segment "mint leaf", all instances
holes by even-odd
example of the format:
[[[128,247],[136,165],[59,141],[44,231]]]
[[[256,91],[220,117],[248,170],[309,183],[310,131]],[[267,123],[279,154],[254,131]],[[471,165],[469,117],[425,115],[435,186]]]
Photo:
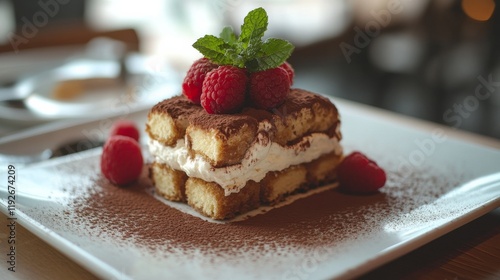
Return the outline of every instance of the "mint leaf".
[[[262,71],[280,66],[281,64],[285,62],[294,50],[294,46],[289,42],[285,40],[273,38],[270,38],[263,43],[262,43],[260,48],[258,52],[253,59],[249,60],[246,64],[246,66],[250,72]]]
[[[223,39],[216,37],[212,35],[206,35],[198,39],[192,46],[199,51],[207,58],[213,61],[214,63],[223,65],[228,64],[232,64],[234,56],[232,48],[234,49],[230,44],[226,43]]]
[[[257,8],[257,9],[250,11],[246,17],[245,17],[243,25],[241,27],[241,34],[239,37],[238,41],[240,44],[241,51],[246,52],[247,48],[255,49],[260,47],[262,37],[267,29],[268,21],[268,17],[266,11],[262,8]],[[249,51],[250,54],[256,51]]]
[[[271,38],[263,42],[262,39],[267,28],[268,24],[268,17],[266,11],[262,8],[258,8],[248,13],[241,28],[241,33],[239,37],[236,35],[231,27],[225,27],[218,37],[211,35],[207,35],[197,40],[192,46],[200,52],[207,58],[220,65],[233,65],[241,68],[245,67],[251,72],[261,71],[280,66],[291,54],[294,48],[292,44],[284,40]]]
[[[237,38],[232,28],[233,27],[227,26],[226,27],[225,26],[220,34],[220,38],[224,40],[227,43],[231,45],[235,45],[236,44],[238,39]]]

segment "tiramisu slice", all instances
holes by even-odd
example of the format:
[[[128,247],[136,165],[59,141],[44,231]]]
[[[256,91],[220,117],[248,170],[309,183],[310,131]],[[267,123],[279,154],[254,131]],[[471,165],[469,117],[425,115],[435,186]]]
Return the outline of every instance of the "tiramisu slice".
[[[323,97],[301,89],[292,89],[286,101],[271,112],[253,108],[245,108],[238,114],[209,114],[200,106],[181,96],[165,100],[153,107],[149,114],[147,125],[147,131],[150,137],[149,148],[155,159],[151,169],[151,175],[158,193],[170,200],[186,202],[206,216],[216,219],[225,219],[257,207],[262,204],[274,204],[288,195],[335,181],[336,177],[335,169],[342,157],[340,122],[337,110],[329,100]]]
[[[336,180],[336,168],[342,158],[340,121],[337,109],[327,98],[301,89],[291,89],[294,76],[293,68],[286,61],[294,48],[288,41],[271,38],[261,41],[263,34],[267,27],[267,14],[260,8],[250,12],[245,19],[239,37],[229,28],[225,28],[219,37],[208,35],[199,39],[194,45],[204,56],[192,64],[183,83],[183,95],[162,101],[153,107],[149,114],[146,129],[150,137],[149,148],[155,159],[149,172],[157,192],[169,200],[186,202],[205,216],[215,219],[226,219],[264,205],[273,204],[292,194],[305,191]]]

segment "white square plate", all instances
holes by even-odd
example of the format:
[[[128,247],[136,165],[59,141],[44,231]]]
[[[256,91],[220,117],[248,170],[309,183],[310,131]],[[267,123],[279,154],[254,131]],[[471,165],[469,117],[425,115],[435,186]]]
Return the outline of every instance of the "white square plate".
[[[100,179],[99,168],[100,148],[27,166],[17,168],[15,219],[30,231],[100,277],[108,279],[184,279],[188,278],[233,279],[238,278],[301,279],[348,278],[355,277],[413,250],[462,225],[500,206],[500,142],[399,116],[394,114],[340,100],[334,100],[342,115],[343,144],[346,151],[359,150],[376,160],[388,172],[388,182],[379,194],[367,196],[344,195],[333,188],[298,200],[293,203],[236,223],[210,223],[162,204],[165,210],[158,214],[146,205],[162,203],[151,194],[146,181],[132,188],[120,190],[122,198],[130,195],[129,203],[141,188],[145,189],[136,205],[114,204],[118,211],[107,212],[106,199],[111,199],[110,186]],[[0,181],[1,211],[9,216],[6,179]],[[158,223],[166,212],[169,217],[184,215],[182,222]],[[138,215],[134,224],[121,224],[132,215]],[[178,239],[180,232],[189,233],[195,238]],[[297,213],[298,207],[303,207],[305,213],[294,216],[286,213]],[[321,216],[311,216],[315,208],[321,208]],[[133,117],[142,123],[145,118],[145,114]]]

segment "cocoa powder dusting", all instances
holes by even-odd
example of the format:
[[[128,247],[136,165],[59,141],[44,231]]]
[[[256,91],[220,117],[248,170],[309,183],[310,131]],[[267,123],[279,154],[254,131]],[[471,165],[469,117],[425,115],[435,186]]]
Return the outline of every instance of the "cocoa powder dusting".
[[[436,201],[461,184],[473,178],[448,168],[424,167],[397,173],[397,159],[389,157],[377,157],[388,173],[388,182],[379,194],[360,196],[345,194],[331,188],[297,200],[290,204],[274,209],[258,209],[263,213],[243,220],[221,223],[209,222],[174,208],[154,196],[147,174],[147,165],[139,182],[128,187],[122,188],[112,185],[99,174],[99,150],[73,158],[53,161],[48,165],[30,169],[30,179],[22,186],[29,194],[30,188],[39,189],[39,183],[51,176],[49,192],[32,191],[35,195],[26,201],[27,205],[34,203],[31,207],[20,207],[24,213],[63,238],[134,279],[139,279],[192,278],[232,279],[236,275],[250,275],[256,278],[272,278],[279,279],[288,277],[303,278],[323,267],[332,268],[331,263],[344,263],[344,258],[363,257],[366,252],[376,252],[388,244],[393,244],[399,240],[397,234],[426,224],[431,220],[438,220],[455,211],[467,211],[461,200],[450,204]],[[367,261],[361,258],[360,263]]]
[[[400,178],[409,176],[390,172],[388,183],[381,193],[365,196],[359,196],[344,194],[334,189],[325,191],[296,201],[290,204],[238,222],[220,223],[212,223],[182,212],[163,203],[152,195],[152,188],[145,175],[137,184],[124,188],[116,187],[100,177],[95,178],[93,188],[89,188],[88,195],[76,197],[72,203],[76,216],[72,218],[73,222],[86,224],[100,235],[104,234],[112,236],[122,243],[132,242],[136,245],[153,249],[167,245],[163,250],[174,249],[168,245],[173,243],[176,250],[185,250],[196,249],[202,252],[217,252],[225,254],[253,248],[272,251],[275,246],[284,246],[294,248],[319,248],[328,244],[333,244],[359,234],[359,230],[368,227],[374,229],[383,225],[385,219],[393,213],[407,212],[421,205],[432,202],[436,197],[456,185],[437,181],[440,177],[418,174],[411,174],[411,180],[405,180],[401,186]],[[440,188],[421,188],[422,183],[433,185],[440,184]],[[419,198],[413,201],[412,197]]]

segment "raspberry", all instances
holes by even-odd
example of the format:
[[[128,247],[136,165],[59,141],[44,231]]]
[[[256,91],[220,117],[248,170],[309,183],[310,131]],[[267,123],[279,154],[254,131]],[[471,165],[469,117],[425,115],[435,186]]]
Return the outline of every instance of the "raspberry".
[[[200,99],[202,92],[202,85],[207,73],[219,67],[207,58],[202,58],[197,60],[192,64],[185,77],[182,85],[183,93],[189,100],[196,104],[200,104]]]
[[[368,158],[363,154],[359,152],[353,152],[345,158],[338,167],[337,172],[338,170],[339,189],[344,192],[362,194],[367,194],[377,192],[377,190],[384,186],[386,179],[386,174],[384,170],[379,167],[376,163]]]
[[[281,67],[276,67],[268,70],[252,73],[250,77],[250,84],[249,95],[250,99],[257,108],[266,109],[271,109],[279,105],[285,101],[286,97],[290,90],[289,74]]]
[[[294,75],[294,70],[291,65],[287,62],[285,62],[279,66],[281,68],[285,70],[288,74],[290,85],[290,86],[293,85]]]
[[[137,180],[141,173],[143,165],[143,159],[141,149],[137,141],[129,137],[120,135],[115,135],[110,137],[104,145],[101,157],[101,172],[108,180],[114,184],[121,185],[127,185]]]
[[[127,120],[117,120],[113,125],[110,131],[110,137],[115,135],[119,135],[126,136],[133,138],[135,141],[139,141],[140,134],[138,129],[136,125],[133,121]]]
[[[237,112],[242,106],[244,102],[248,78],[244,69],[233,66],[221,66],[206,75],[203,85],[201,99],[201,104],[209,114],[221,114]]]

